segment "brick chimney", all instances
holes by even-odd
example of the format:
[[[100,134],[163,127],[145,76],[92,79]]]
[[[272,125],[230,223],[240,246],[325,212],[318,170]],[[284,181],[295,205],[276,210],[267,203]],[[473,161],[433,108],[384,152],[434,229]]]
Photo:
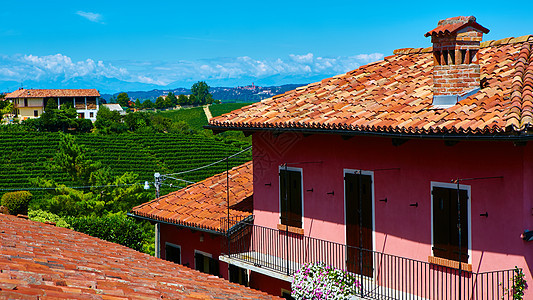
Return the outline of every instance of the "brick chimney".
[[[471,95],[476,93],[480,88],[480,68],[478,60],[478,54],[483,34],[490,31],[476,22],[476,18],[472,16],[466,17],[461,16],[442,20],[438,22],[438,27],[426,33],[425,37],[432,36],[434,65],[433,72],[433,92],[434,96],[433,101],[433,105],[453,105]]]

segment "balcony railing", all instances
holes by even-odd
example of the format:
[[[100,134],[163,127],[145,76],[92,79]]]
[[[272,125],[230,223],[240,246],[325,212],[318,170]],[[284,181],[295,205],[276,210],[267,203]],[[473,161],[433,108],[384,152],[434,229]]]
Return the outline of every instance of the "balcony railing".
[[[357,296],[366,299],[443,299],[447,300],[494,299],[513,299],[512,294],[514,275],[514,270],[506,270],[478,273],[469,272],[411,259],[304,236],[287,231],[283,231],[255,225],[251,223],[240,222],[238,231],[234,231],[228,238],[224,256],[231,260],[238,261],[249,265],[257,270],[258,268],[285,275],[292,276],[304,263],[322,262],[330,266],[347,271],[355,275],[361,284],[361,288]]]

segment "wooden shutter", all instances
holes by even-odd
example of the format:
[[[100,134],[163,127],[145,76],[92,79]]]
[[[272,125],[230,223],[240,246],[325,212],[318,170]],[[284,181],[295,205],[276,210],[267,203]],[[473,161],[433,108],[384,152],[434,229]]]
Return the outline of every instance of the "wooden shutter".
[[[289,215],[288,206],[290,194],[288,190],[287,191],[288,174],[285,170],[281,170],[283,171],[280,171],[280,202],[281,224],[287,225],[289,222]]]
[[[433,187],[433,250],[435,256],[445,258],[451,259],[450,238],[450,205],[449,192],[447,188]]]
[[[207,273],[217,276],[219,276],[219,264],[218,260],[212,258],[208,258],[209,260],[209,272]]]
[[[302,194],[301,171],[286,170],[280,170],[280,202],[281,224],[302,228]]]
[[[457,224],[458,222],[457,197],[457,189],[449,189],[450,197],[450,213],[451,211],[450,220],[450,247],[452,254],[451,259],[459,261],[459,236]],[[460,205],[461,213],[461,261],[467,263],[468,261],[468,223],[467,196],[467,190],[459,190]]]
[[[195,269],[201,272],[205,272],[204,267],[204,257],[203,255],[199,253],[195,253]]]
[[[458,222],[457,196],[457,189],[449,188],[434,187],[432,192],[433,196],[433,248],[435,256],[457,261],[459,261],[459,236],[457,224]],[[469,232],[468,223],[469,216],[467,207],[468,199],[466,190],[459,190],[461,217],[461,262],[468,262],[468,236]]]
[[[289,226],[292,226],[300,228],[302,227],[302,205],[301,174],[300,172],[292,171],[290,174],[290,181],[291,185],[290,190],[290,197],[289,212],[290,210],[289,218],[290,222]]]

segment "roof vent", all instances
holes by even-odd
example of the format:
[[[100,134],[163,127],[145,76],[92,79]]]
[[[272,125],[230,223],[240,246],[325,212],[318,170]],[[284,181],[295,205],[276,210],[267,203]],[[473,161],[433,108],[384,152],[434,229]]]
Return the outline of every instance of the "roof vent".
[[[472,16],[466,17],[461,16],[438,21],[438,27],[426,33],[426,37],[432,36],[434,65],[433,72],[433,104],[441,106],[451,106],[471,95],[475,94],[480,88],[480,68],[478,60],[478,54],[483,34],[490,31],[476,22],[476,18]]]

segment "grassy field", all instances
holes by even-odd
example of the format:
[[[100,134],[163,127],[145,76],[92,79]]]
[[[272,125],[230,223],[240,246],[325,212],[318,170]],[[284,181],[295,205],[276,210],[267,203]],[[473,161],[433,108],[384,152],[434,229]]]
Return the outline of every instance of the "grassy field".
[[[204,125],[207,125],[207,117],[206,117],[202,107],[195,107],[191,108],[187,108],[176,110],[170,110],[157,112],[154,114],[158,114],[162,116],[170,119],[174,121],[183,121],[187,123],[192,129],[197,130],[202,130]]]
[[[248,105],[253,104],[254,103],[224,103],[222,104],[216,104],[212,105],[209,107],[213,117],[219,116],[221,115],[232,111]]]

